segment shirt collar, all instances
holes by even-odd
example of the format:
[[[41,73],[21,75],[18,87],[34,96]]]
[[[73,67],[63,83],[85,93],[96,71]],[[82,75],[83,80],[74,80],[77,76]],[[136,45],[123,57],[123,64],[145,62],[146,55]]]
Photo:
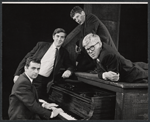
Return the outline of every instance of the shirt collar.
[[[52,45],[53,47],[58,49],[59,51],[60,47],[56,47],[54,43]]]
[[[27,77],[28,77],[32,84],[33,79],[28,76],[26,72],[25,73]]]

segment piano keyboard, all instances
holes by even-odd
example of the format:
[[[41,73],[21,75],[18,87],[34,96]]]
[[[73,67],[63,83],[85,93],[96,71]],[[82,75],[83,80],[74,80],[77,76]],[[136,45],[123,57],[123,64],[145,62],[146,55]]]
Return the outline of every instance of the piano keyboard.
[[[63,112],[59,114],[64,118],[66,119],[64,120],[78,120],[76,119],[70,115],[69,115],[66,113]]]
[[[66,114],[68,113],[62,112],[58,114],[60,115],[60,117],[65,119],[66,120],[78,120],[76,119],[70,115]],[[57,109],[55,107],[51,107],[52,110]]]
[[[52,87],[50,92],[49,93],[49,97],[48,99],[50,103],[54,103],[58,104],[60,108],[64,109],[65,110],[60,114],[56,118],[63,120],[105,120],[110,120],[114,119],[115,108],[115,93],[110,92],[106,90],[100,89],[99,88],[87,85],[84,83],[74,83],[73,85],[76,86],[72,89],[70,89],[70,85],[73,83],[66,83],[62,84],[54,84]],[[69,114],[70,117],[71,115],[71,118],[62,114],[63,112]],[[69,89],[68,87],[69,85]],[[84,90],[83,88],[84,86]]]

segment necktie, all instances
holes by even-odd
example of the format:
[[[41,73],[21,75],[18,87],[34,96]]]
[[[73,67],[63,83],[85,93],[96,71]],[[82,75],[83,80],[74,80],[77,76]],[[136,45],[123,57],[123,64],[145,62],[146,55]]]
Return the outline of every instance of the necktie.
[[[101,64],[100,60],[98,58],[96,59],[97,63],[102,70],[105,71],[106,71],[102,65]]]
[[[58,48],[56,48],[55,56],[54,63],[54,67],[52,68],[55,68],[58,61],[58,51],[59,53]]]
[[[47,94],[49,92],[51,87],[54,83],[55,81],[54,80],[54,76],[55,72],[54,74],[56,66],[56,65],[58,61],[58,52],[59,54],[58,48],[55,48],[56,50],[54,58],[56,58],[54,60],[54,64],[52,74],[52,78],[51,83],[50,81],[47,85]]]

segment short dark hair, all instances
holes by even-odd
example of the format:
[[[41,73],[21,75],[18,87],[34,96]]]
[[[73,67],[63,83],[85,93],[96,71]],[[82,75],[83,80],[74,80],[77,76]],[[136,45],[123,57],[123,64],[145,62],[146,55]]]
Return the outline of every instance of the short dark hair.
[[[62,32],[66,34],[66,31],[64,29],[60,28],[56,28],[53,33],[52,36],[53,36],[57,33],[58,33]]]
[[[41,64],[40,59],[32,57],[30,57],[26,59],[26,61],[25,66],[29,67],[31,61],[32,62]]]
[[[84,10],[80,7],[78,6],[76,6],[71,10],[70,15],[70,17],[73,18],[76,13],[80,13]]]

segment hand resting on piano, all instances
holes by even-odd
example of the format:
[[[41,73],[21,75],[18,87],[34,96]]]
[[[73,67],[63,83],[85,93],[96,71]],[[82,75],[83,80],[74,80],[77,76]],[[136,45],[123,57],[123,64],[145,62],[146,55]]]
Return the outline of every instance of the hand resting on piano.
[[[46,108],[47,109],[52,110],[52,114],[51,118],[56,117],[58,114],[63,118],[67,120],[77,120],[75,118],[71,116],[66,113],[60,108],[55,108],[59,106],[58,105],[54,103],[49,103],[41,99],[39,99],[39,103],[40,101],[42,103],[42,107]]]
[[[75,118],[70,115],[69,115],[63,111],[58,114],[63,118],[67,120],[77,120]],[[50,108],[54,111],[58,108],[53,107]]]
[[[38,101],[42,103],[42,107],[47,109],[52,110],[52,114],[51,114],[50,118],[53,118],[57,116],[58,114],[63,112],[64,111],[60,108],[56,108],[58,105],[54,103],[49,103],[42,99],[38,99],[40,100]]]

